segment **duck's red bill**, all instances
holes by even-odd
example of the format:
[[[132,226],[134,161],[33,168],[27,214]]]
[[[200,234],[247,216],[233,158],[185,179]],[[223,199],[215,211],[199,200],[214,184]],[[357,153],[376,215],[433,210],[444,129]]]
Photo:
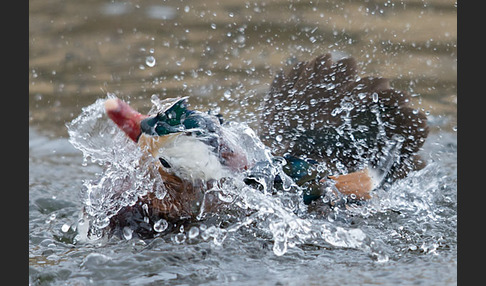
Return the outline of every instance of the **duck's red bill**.
[[[141,133],[140,122],[148,116],[140,113],[135,110],[123,101],[117,98],[114,98],[106,100],[105,105],[105,109],[110,119],[134,141],[137,142],[139,137]]]

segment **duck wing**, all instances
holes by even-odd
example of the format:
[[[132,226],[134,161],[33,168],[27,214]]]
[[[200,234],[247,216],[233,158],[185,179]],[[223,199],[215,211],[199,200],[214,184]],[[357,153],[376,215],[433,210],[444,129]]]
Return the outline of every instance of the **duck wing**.
[[[423,167],[423,161],[416,155],[428,134],[426,115],[410,106],[410,94],[391,88],[389,80],[381,77],[359,77],[356,61],[352,58],[346,58],[333,62],[329,53],[308,61],[303,61],[296,64],[287,72],[281,71],[272,82],[270,89],[264,100],[261,118],[261,139],[278,155],[290,154],[314,159],[324,163],[331,173],[339,173],[354,172],[370,165],[376,168],[386,169],[387,174],[393,179],[405,176],[409,172]]]

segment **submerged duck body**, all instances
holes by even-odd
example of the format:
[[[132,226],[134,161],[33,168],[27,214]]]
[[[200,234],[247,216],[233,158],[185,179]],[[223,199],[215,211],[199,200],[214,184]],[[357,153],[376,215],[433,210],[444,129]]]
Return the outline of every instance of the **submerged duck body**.
[[[334,62],[329,54],[315,58],[312,62],[299,62],[288,73],[282,72],[277,75],[264,101],[264,111],[261,117],[260,139],[271,149],[274,156],[267,161],[252,162],[240,142],[225,129],[222,117],[188,109],[187,98],[177,98],[170,106],[152,115],[140,114],[119,98],[106,99],[105,108],[108,115],[147,155],[155,159],[155,167],[163,180],[167,195],[162,199],[150,193],[140,198],[135,205],[124,207],[110,219],[109,231],[118,232],[127,226],[142,238],[154,237],[157,222],[163,219],[173,225],[200,218],[201,214],[221,211],[229,205],[208,191],[235,174],[244,174],[244,183],[259,188],[277,188],[290,179],[293,185],[303,190],[303,203],[310,206],[323,203],[322,198],[329,195],[343,199],[345,203],[361,202],[371,198],[371,190],[388,184],[414,170],[420,169],[424,164],[417,154],[424,142],[428,131],[424,114],[409,107],[410,98],[405,93],[392,89],[387,79],[368,77],[360,78],[357,74],[356,62],[350,58]],[[277,173],[271,168],[280,168],[284,172]]]

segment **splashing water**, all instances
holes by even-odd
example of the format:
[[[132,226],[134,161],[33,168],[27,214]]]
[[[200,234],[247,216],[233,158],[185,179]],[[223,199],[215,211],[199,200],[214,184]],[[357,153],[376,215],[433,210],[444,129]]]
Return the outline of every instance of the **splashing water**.
[[[447,175],[434,162],[419,172],[413,172],[406,178],[395,182],[388,191],[376,190],[370,202],[345,209],[334,209],[325,215],[309,212],[302,199],[302,191],[290,179],[286,180],[280,164],[246,124],[231,122],[223,125],[224,132],[233,140],[237,140],[252,163],[263,161],[272,162],[274,176],[278,173],[284,180],[284,189],[274,194],[268,182],[262,182],[263,190],[245,184],[243,174],[234,174],[220,185],[207,191],[216,193],[219,199],[229,204],[229,208],[216,216],[219,220],[206,220],[206,213],[198,215],[199,225],[181,229],[171,240],[177,244],[196,239],[209,240],[216,245],[222,245],[228,236],[245,231],[272,241],[274,255],[283,256],[290,248],[308,244],[331,248],[349,248],[362,250],[378,261],[383,262],[394,256],[396,243],[406,251],[420,250],[433,254],[441,245],[454,243],[447,240],[441,225],[445,224],[449,227],[455,228],[455,214],[446,213],[455,203],[455,199],[441,192],[447,184],[454,183],[454,179]],[[133,205],[139,197],[152,192],[162,200],[167,194],[162,179],[154,167],[155,158],[142,160],[143,154],[138,145],[133,142],[106,116],[104,108],[105,99],[100,99],[83,109],[82,113],[67,126],[71,144],[83,152],[85,166],[90,162],[104,166],[104,171],[99,178],[85,181],[83,191],[84,215],[79,224],[89,225],[90,235],[88,239],[97,239],[101,238],[112,217],[123,207]],[[171,103],[153,96],[151,114]],[[162,219],[154,223],[154,231],[162,236],[169,223]],[[132,238],[132,232],[124,231],[125,240]],[[79,233],[78,240],[83,239]]]
[[[138,197],[150,191],[154,191],[157,197],[164,197],[164,188],[159,188],[161,182],[154,171],[147,166],[152,162],[148,160],[140,160],[143,154],[137,145],[132,141],[106,116],[103,103],[106,99],[99,99],[93,104],[83,109],[82,114],[68,125],[69,140],[72,145],[83,152],[85,165],[89,161],[106,167],[103,175],[98,180],[84,181],[84,210],[90,219],[94,230],[102,229],[108,225],[110,217],[117,213],[123,206],[132,205],[137,201]],[[101,236],[101,231],[93,231],[94,235]],[[109,94],[109,98],[114,97]]]

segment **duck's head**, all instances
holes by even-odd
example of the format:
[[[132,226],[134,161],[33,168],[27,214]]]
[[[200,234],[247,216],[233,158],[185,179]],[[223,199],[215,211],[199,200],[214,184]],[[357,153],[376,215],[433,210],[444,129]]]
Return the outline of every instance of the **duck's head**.
[[[143,149],[147,150],[154,158],[158,159],[162,167],[168,172],[184,177],[199,178],[205,180],[222,178],[227,170],[232,171],[239,171],[249,168],[246,156],[237,143],[229,140],[221,126],[222,122],[222,117],[188,109],[187,97],[177,98],[168,106],[152,115],[144,115],[136,111],[125,102],[117,98],[106,99],[105,106],[106,112],[112,121]]]
[[[145,115],[140,113],[133,109],[130,105],[118,98],[111,98],[105,101],[105,109],[110,119],[117,124],[119,128],[125,132],[133,141],[138,142],[140,135],[145,134],[151,136],[164,136],[169,134],[187,131],[199,132],[199,134],[206,132],[216,132],[222,120],[215,116],[187,109],[187,97],[176,98],[170,105],[159,111],[154,115]]]

